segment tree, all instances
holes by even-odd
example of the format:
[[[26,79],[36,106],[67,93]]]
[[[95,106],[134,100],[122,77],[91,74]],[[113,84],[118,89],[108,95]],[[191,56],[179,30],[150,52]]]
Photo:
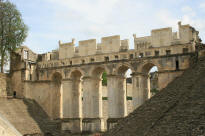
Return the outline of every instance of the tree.
[[[1,71],[3,74],[4,70],[4,66],[8,61],[9,55],[17,49],[24,41],[27,36],[28,29],[26,25],[24,23],[22,19],[21,14],[17,9],[16,6],[7,0],[7,1],[0,0],[0,55],[1,63],[0,61],[1,67]]]

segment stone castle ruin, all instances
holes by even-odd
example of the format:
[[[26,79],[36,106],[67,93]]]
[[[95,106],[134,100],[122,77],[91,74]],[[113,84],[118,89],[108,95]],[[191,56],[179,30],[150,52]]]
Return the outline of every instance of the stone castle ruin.
[[[149,71],[155,65],[158,69],[158,76],[157,85],[160,90],[166,87],[172,81],[183,73],[190,65],[190,58],[195,51],[198,44],[201,42],[197,31],[189,25],[182,25],[179,21],[178,26],[178,32],[173,32],[171,27],[152,30],[150,36],[142,37],[137,37],[134,34],[134,49],[129,49],[129,39],[121,40],[119,35],[101,38],[101,43],[97,43],[95,39],[80,41],[77,47],[74,39],[69,43],[63,43],[59,41],[59,49],[43,54],[36,54],[24,45],[20,48],[12,55],[11,68],[11,85],[10,94],[14,95],[18,98],[26,98],[35,100],[52,119],[61,121],[61,129],[64,131],[69,131],[73,133],[80,133],[85,131],[94,132],[102,132],[112,128],[120,118],[127,116],[129,112],[138,107],[150,98],[150,84]],[[127,90],[125,73],[130,68],[132,72],[131,76],[132,82],[129,92]],[[102,76],[103,72],[107,72],[107,87],[102,86]],[[126,99],[130,96],[130,100]]]

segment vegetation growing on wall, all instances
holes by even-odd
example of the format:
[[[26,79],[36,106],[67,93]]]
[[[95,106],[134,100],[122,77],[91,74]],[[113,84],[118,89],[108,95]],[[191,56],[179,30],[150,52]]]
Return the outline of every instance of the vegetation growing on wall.
[[[158,93],[160,91],[158,89],[154,88],[150,90],[151,94],[154,95]]]
[[[107,86],[107,73],[105,72],[103,72],[102,77],[102,84],[103,86]]]

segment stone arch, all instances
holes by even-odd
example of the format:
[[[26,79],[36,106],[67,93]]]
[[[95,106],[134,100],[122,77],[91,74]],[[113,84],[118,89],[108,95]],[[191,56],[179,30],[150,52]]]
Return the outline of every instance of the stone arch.
[[[72,80],[80,80],[81,76],[82,78],[82,74],[79,70],[75,70],[71,72],[70,77]]]
[[[128,63],[122,63],[124,64],[119,64],[116,68],[115,74],[119,75],[124,76],[127,70],[130,69],[132,70],[130,71],[134,71],[133,67]]]
[[[59,76],[61,79],[61,81],[64,77],[64,75],[62,71],[58,70],[47,70],[48,74],[47,75],[47,80],[53,81],[54,76]]]
[[[147,78],[144,78],[144,82],[147,82],[145,84],[145,86],[146,84],[145,89],[147,89],[148,93],[148,98],[150,98],[152,96],[150,90],[151,92],[151,85],[150,76],[151,78],[149,71],[150,73],[150,70],[155,66],[156,66],[158,71],[159,69],[159,67],[153,63],[147,63],[143,65],[141,73],[142,72],[145,76]],[[156,86],[158,86],[158,81],[157,84]]]
[[[94,78],[95,77],[100,78],[102,74],[104,71],[107,72],[105,68],[103,67],[96,67],[92,69],[91,74]]]
[[[61,104],[61,97],[62,81],[62,77],[61,73],[57,72],[56,72],[52,74],[51,86],[51,90],[53,91],[50,92],[51,98],[50,96],[51,111],[51,115],[53,119],[55,119],[60,118]]]
[[[78,68],[74,68],[76,69],[72,69],[69,71],[68,78],[70,79],[74,78],[75,75],[78,74],[76,75],[82,77],[86,74],[85,73],[82,69]]]
[[[151,97],[150,88],[150,80],[149,71],[150,71],[152,67],[156,66],[159,71],[159,69],[158,64],[154,62],[149,62],[151,61],[147,62],[141,63],[139,67],[138,68],[136,73],[134,73],[133,82],[134,83],[133,86],[133,104],[135,108],[139,106],[143,103],[145,103],[143,102]]]
[[[95,66],[90,69],[88,75],[92,77],[101,77],[99,76],[103,73],[102,72],[106,71],[104,72],[109,73],[109,71],[107,67],[105,66],[107,65],[103,65],[99,66]]]
[[[145,63],[147,64],[143,65],[141,72],[146,74],[147,73],[151,70],[152,67],[156,66],[158,69],[158,66],[152,63]]]
[[[156,66],[160,72],[161,68],[159,64],[153,61],[150,62],[144,62],[140,64],[137,70],[137,72],[145,74],[149,72],[150,69],[154,66]]]
[[[51,77],[52,82],[56,83],[57,85],[61,84],[62,78],[62,77],[61,73],[57,72],[54,72],[52,75],[52,79]]]

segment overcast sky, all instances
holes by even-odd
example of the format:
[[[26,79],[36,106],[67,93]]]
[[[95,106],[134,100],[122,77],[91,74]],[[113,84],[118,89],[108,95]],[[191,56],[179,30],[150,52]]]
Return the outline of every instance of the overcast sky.
[[[177,23],[180,19],[183,24],[190,24],[198,30],[203,41],[205,41],[205,0],[135,0],[9,0],[14,3],[15,3],[22,14],[24,21],[29,26],[29,34],[24,44],[26,45],[34,51],[38,53],[43,53],[58,48],[58,41],[66,42],[70,42],[73,37],[76,41],[96,38],[100,43],[100,38],[104,36],[117,35],[121,35],[121,39],[130,39],[131,46],[133,46],[133,38],[132,36],[135,32],[137,36],[145,36],[150,35],[150,30],[153,29],[172,26],[176,32],[177,28]]]

